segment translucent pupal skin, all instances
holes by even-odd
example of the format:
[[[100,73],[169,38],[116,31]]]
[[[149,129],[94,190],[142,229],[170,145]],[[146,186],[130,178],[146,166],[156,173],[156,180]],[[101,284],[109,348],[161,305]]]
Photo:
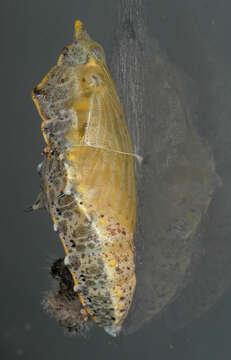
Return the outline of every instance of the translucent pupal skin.
[[[130,333],[136,331],[147,321],[166,314],[166,309],[180,294],[187,284],[188,295],[171,317],[179,327],[179,317],[182,321],[188,309],[191,315],[196,297],[200,298],[202,308],[208,300],[212,289],[205,280],[203,290],[198,292],[198,283],[204,281],[206,272],[211,280],[218,278],[219,286],[221,282],[214,269],[213,278],[209,273],[209,267],[200,252],[204,247],[204,239],[202,235],[202,225],[219,181],[216,172],[215,163],[211,151],[199,134],[196,125],[207,126],[214,114],[205,120],[204,115],[208,110],[198,110],[198,100],[199,88],[183,71],[170,62],[165,52],[160,47],[156,38],[151,36],[147,26],[149,21],[146,16],[146,11],[150,4],[142,0],[119,0],[118,5],[118,17],[111,60],[109,64],[123,104],[135,152],[142,156],[145,160],[140,164],[136,161],[137,217],[137,226],[134,240],[136,247],[136,272],[137,284],[133,306],[123,325],[123,331]],[[198,267],[198,276],[199,282],[195,282],[193,265],[199,256],[203,264],[203,272],[201,266]],[[208,245],[211,241],[211,229],[208,234]],[[206,99],[205,104],[210,110],[210,103]],[[213,234],[215,243],[220,236]],[[209,244],[209,254],[213,250]],[[209,262],[214,263],[209,256]],[[186,310],[183,315],[182,308]],[[198,39],[202,37],[198,34]]]
[[[120,330],[131,304],[136,282],[134,263],[133,237],[136,219],[136,200],[132,148],[123,112],[114,83],[105,62],[104,52],[100,45],[91,40],[81,21],[76,21],[74,40],[72,44],[64,48],[56,64],[32,92],[32,98],[42,119],[42,132],[49,150],[40,168],[43,201],[54,222],[63,244],[66,254],[65,262],[72,274],[77,292],[81,301],[93,319],[112,335],[116,335]]]

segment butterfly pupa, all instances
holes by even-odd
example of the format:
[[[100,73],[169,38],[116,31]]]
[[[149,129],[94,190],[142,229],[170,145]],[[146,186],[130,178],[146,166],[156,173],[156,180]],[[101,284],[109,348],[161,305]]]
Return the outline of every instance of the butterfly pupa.
[[[57,63],[32,91],[32,98],[42,119],[41,129],[46,144],[43,163],[38,167],[41,178],[41,194],[38,198],[48,211],[54,223],[54,227],[58,232],[66,254],[65,263],[72,275],[74,283],[74,289],[85,309],[96,323],[104,327],[105,331],[114,336],[118,334],[128,313],[132,300],[136,282],[134,260],[133,238],[136,220],[136,199],[132,147],[121,104],[113,81],[105,61],[104,51],[101,46],[92,40],[80,21],[75,21],[74,42],[63,49]]]

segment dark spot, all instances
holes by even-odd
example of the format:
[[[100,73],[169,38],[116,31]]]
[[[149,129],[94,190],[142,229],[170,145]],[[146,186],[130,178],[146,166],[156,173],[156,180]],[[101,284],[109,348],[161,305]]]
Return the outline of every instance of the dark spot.
[[[36,87],[34,87],[33,92],[34,95],[46,95],[46,91],[44,89],[40,88],[39,89],[36,85]]]
[[[61,215],[61,212],[59,208],[56,208],[56,211],[59,216]]]
[[[72,240],[70,240],[71,244],[72,249],[73,248],[77,246],[76,245],[74,241]]]
[[[80,276],[80,280],[85,282],[86,280],[84,275],[82,273]]]
[[[62,54],[65,56],[67,54],[69,50],[67,46],[65,46],[62,51]]]
[[[64,264],[64,259],[58,259],[58,260],[54,262],[51,268],[51,274],[53,278],[59,281],[60,288],[59,292],[61,293],[65,293],[67,295],[71,297],[74,296],[73,289],[74,284],[72,276],[69,270]]]

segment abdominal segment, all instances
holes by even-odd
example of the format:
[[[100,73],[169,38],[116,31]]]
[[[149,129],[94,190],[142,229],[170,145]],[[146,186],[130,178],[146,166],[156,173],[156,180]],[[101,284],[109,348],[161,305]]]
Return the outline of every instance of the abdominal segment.
[[[79,296],[80,300],[83,304],[96,323],[104,327],[107,331],[113,335],[119,332],[122,323],[126,316],[130,306],[135,286],[134,263],[133,256],[132,233],[119,222],[115,219],[95,210],[93,205],[82,200],[78,193],[72,194],[66,194],[63,192],[67,186],[67,172],[62,160],[60,160],[60,154],[56,153],[47,155],[41,169],[42,185],[46,206],[54,222],[54,228],[59,234],[66,252],[66,256],[64,262],[71,272],[75,284],[74,289]]]

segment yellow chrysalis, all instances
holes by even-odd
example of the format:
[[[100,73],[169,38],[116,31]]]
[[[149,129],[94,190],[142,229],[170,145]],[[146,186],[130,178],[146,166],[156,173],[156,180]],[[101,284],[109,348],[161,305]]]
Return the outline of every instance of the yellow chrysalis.
[[[136,202],[132,147],[122,108],[113,82],[106,64],[103,48],[91,39],[80,21],[76,21],[74,40],[72,44],[64,48],[56,64],[32,92],[32,98],[42,119],[42,132],[46,143],[45,158],[40,168],[42,190],[38,201],[43,201],[53,220],[55,228],[58,232],[66,253],[65,262],[71,273],[75,284],[74,289],[79,296],[81,302],[91,317],[111,335],[117,335],[130,308],[136,283],[134,261],[133,237],[136,219]]]

